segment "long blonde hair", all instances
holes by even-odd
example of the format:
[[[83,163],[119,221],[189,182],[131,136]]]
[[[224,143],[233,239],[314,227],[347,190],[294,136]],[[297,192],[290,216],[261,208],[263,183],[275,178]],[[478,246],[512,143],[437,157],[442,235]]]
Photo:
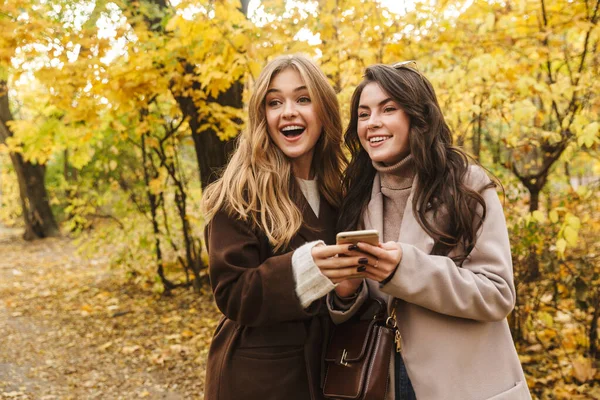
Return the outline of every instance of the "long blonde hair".
[[[206,223],[221,209],[263,231],[276,251],[288,245],[302,225],[302,213],[292,199],[290,189],[294,187],[291,164],[289,160],[273,142],[268,133],[265,109],[265,99],[271,80],[279,73],[291,67],[298,72],[306,85],[312,102],[323,127],[321,135],[316,144],[312,164],[320,192],[331,205],[339,207],[341,203],[341,172],[347,163],[341,148],[342,134],[342,126],[336,94],[323,73],[312,61],[301,55],[279,56],[267,64],[256,81],[255,88],[249,103],[249,119],[247,128],[238,139],[238,145],[221,178],[204,189],[203,204]]]

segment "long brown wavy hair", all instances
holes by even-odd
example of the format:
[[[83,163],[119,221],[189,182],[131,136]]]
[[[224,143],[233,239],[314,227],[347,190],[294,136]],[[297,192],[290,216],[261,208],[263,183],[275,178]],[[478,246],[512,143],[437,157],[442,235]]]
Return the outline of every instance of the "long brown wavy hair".
[[[277,57],[266,65],[257,80],[248,107],[249,118],[247,127],[238,140],[238,145],[221,178],[210,185],[203,191],[203,207],[207,224],[219,210],[224,210],[230,215],[250,223],[250,225],[263,231],[276,251],[287,246],[303,223],[302,214],[293,199],[299,190],[293,177],[290,161],[269,137],[265,109],[265,99],[270,83],[277,74],[289,68],[296,70],[304,81],[323,127],[321,135],[316,144],[312,164],[319,190],[328,203],[339,209],[341,203],[341,173],[347,162],[342,150],[342,127],[337,96],[324,74],[314,62],[301,54]]]
[[[366,150],[361,146],[357,131],[359,102],[363,89],[367,84],[375,82],[392,98],[410,118],[409,145],[417,173],[417,182],[414,192],[412,208],[418,222],[427,233],[435,239],[434,254],[447,254],[460,243],[464,246],[465,254],[454,259],[461,264],[475,245],[476,237],[486,213],[486,205],[480,193],[466,186],[464,180],[469,168],[470,160],[466,153],[453,145],[452,133],[445,121],[432,85],[418,70],[408,66],[393,67],[388,65],[378,64],[367,68],[363,79],[352,95],[350,121],[345,133],[345,143],[351,154],[350,163],[344,175],[342,187],[345,196],[338,225],[338,230],[350,230],[356,228],[369,201],[376,171]],[[439,215],[443,211],[445,223],[439,225]],[[433,211],[434,219],[425,218],[425,213]],[[495,187],[491,181],[485,188]],[[477,212],[478,205],[481,211]]]

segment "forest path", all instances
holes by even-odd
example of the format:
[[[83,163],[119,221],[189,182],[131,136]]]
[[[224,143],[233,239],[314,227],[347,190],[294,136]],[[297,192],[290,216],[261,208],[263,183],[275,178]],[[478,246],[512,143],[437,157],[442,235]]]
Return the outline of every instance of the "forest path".
[[[110,270],[103,259],[86,259],[77,254],[71,241],[66,238],[56,238],[27,242],[21,239],[21,231],[0,226],[0,399],[134,399],[139,398],[176,400],[202,398],[205,363],[208,344],[218,316],[209,294],[198,295],[181,291],[172,297],[161,296],[139,284],[127,283],[122,270]]]

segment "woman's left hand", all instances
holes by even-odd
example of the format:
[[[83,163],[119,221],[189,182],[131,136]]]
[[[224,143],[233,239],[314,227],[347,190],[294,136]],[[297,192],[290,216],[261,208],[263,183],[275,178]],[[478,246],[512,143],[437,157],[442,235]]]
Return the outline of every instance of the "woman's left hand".
[[[389,241],[390,242],[382,243],[379,247],[364,243],[359,241],[358,246],[359,250],[370,255],[376,259],[375,264],[369,264],[363,273],[368,278],[380,282],[389,277],[396,269],[402,258],[402,248],[397,242]]]

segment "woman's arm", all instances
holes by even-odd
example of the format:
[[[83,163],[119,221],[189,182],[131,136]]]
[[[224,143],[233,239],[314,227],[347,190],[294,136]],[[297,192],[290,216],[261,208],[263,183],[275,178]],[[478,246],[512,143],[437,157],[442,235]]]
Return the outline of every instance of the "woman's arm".
[[[296,286],[296,292],[303,307],[307,307],[314,301],[329,293],[335,288],[336,293],[341,297],[347,297],[355,294],[363,279],[362,273],[358,270],[360,266],[360,260],[366,256],[350,249],[349,245],[332,245],[328,246],[322,241],[308,242],[294,251],[292,258],[292,265]]]
[[[399,254],[399,262],[395,270],[391,269],[391,279],[382,286],[381,290],[393,296],[442,314],[482,321],[494,321],[504,319],[514,307],[515,297],[512,264],[508,234],[502,207],[494,188],[489,188],[482,192],[487,212],[474,248],[460,268],[449,257],[429,255],[412,245],[398,242],[398,250],[369,247],[365,244],[359,244],[361,250],[368,251],[382,259]]]
[[[317,313],[320,302],[316,302],[308,309],[303,308],[295,292],[295,282],[292,269],[292,252],[270,257],[261,261],[261,248],[264,244],[250,228],[243,222],[230,217],[225,212],[219,212],[214,216],[206,230],[206,238],[209,251],[209,267],[211,284],[217,305],[226,317],[242,325],[255,326],[276,322],[310,318]]]
[[[348,297],[340,297],[336,292],[330,292],[327,297],[327,305],[330,316],[335,325],[345,322],[353,316],[354,316],[368,298],[369,294],[367,284],[365,280],[361,279],[361,283],[356,292]]]

